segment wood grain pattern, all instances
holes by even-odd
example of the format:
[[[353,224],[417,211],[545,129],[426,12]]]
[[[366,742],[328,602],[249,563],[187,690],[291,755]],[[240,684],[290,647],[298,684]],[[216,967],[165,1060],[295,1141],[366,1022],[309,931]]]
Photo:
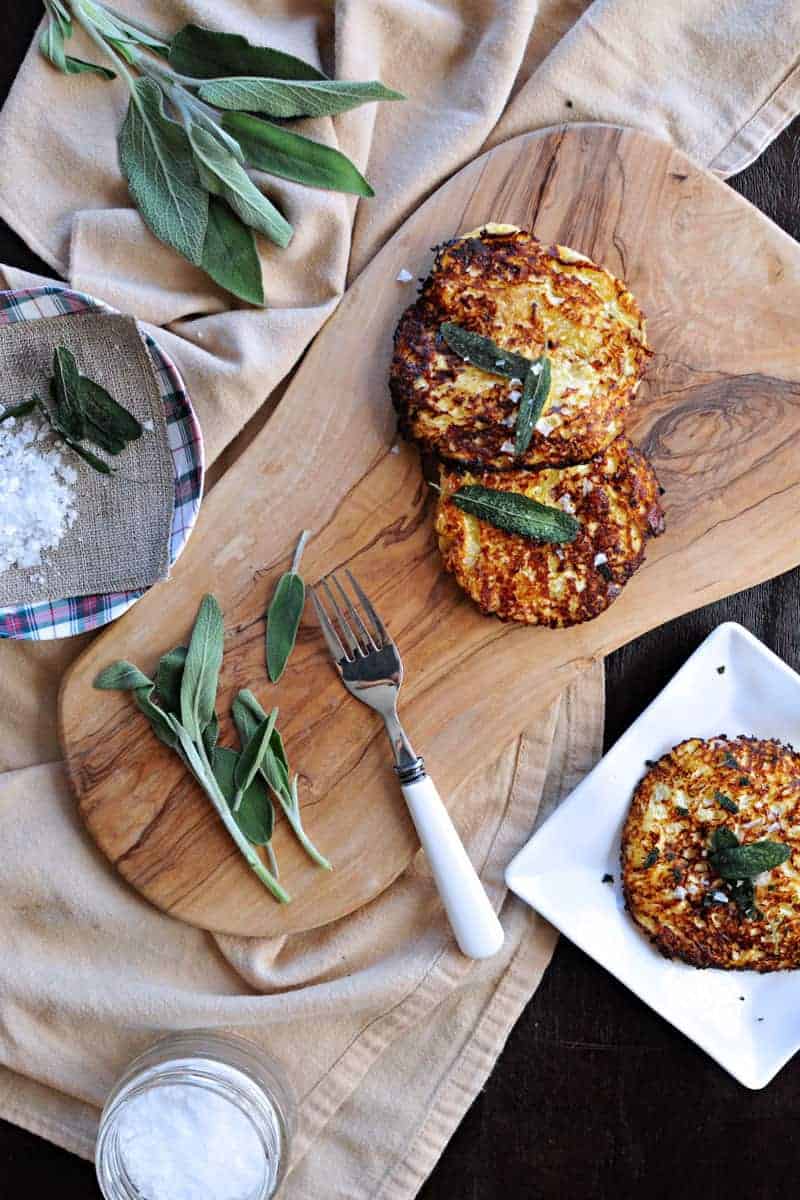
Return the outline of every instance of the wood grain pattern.
[[[317,531],[303,565],[309,580],[345,563],[352,567],[391,625],[406,662],[403,716],[444,795],[520,731],[584,664],[672,617],[781,572],[800,561],[800,547],[790,518],[800,494],[800,363],[792,328],[800,291],[800,249],[740,198],[668,145],[633,131],[595,125],[570,127],[516,138],[468,166],[423,205],[360,277],[316,341],[268,427],[211,494],[172,582],[155,588],[79,660],[65,681],[61,701],[61,739],[84,819],[101,848],[147,898],[182,919],[219,931],[262,935],[311,928],[349,912],[384,888],[409,860],[415,846],[376,718],[346,697],[325,657],[320,637],[307,614],[295,656],[277,690],[265,687],[261,614],[300,526]],[[667,533],[650,547],[647,563],[606,615],[565,632],[512,627],[482,617],[441,572],[431,533],[431,504],[412,449],[391,454],[395,425],[385,386],[393,327],[411,292],[393,282],[401,266],[422,276],[431,264],[430,245],[489,219],[513,222],[583,251],[627,279],[647,313],[655,357],[639,396],[629,431],[652,455],[666,492]],[[240,686],[253,686],[264,702],[279,702],[290,757],[302,774],[308,832],[336,864],[331,876],[316,871],[281,825],[274,842],[293,904],[278,907],[249,875],[209,806],[169,753],[156,744],[126,697],[97,697],[90,684],[100,667],[123,655],[150,669],[159,653],[184,638],[203,592],[214,590],[227,616],[222,709]]]

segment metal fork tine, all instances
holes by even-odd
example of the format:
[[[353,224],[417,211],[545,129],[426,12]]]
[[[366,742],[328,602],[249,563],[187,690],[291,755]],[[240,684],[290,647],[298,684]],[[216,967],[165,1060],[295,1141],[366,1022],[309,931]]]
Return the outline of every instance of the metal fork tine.
[[[342,586],[337,576],[333,573],[330,577],[341,597],[346,607],[351,620],[355,622],[367,646],[377,651],[379,647],[364,623],[361,616],[353,604],[350,598]]]
[[[327,645],[332,657],[338,662],[348,657],[340,640],[326,612],[317,595],[313,586],[310,590],[313,604]]]
[[[372,622],[377,635],[378,641],[382,644],[391,642],[391,638],[382,622],[371,603],[348,568],[344,570],[354,591],[365,612]]]
[[[320,585],[323,589],[336,618],[339,633],[343,635],[349,649],[351,657],[364,657],[365,653],[349,625],[326,580],[322,580]]]

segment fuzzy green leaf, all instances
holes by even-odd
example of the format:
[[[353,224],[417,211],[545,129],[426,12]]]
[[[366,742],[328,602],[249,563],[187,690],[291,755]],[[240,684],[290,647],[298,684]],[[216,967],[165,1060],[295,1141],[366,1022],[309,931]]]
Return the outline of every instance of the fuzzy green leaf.
[[[172,723],[172,719],[153,701],[154,685],[150,682],[147,687],[136,689],[134,693],[134,697],[136,704],[149,721],[153,731],[161,742],[171,748],[177,748],[179,740]]]
[[[208,594],[202,601],[193,630],[184,666],[181,687],[181,723],[194,742],[199,742],[206,727],[214,716],[219,673],[222,661],[224,638],[224,627],[222,614],[216,599]]]
[[[277,79],[302,80],[323,80],[327,78],[320,70],[294,56],[270,47],[252,45],[244,36],[217,32],[190,23],[177,32],[172,39],[169,56],[170,65],[180,74],[200,79],[209,79],[227,76],[266,76]]]
[[[326,80],[302,82],[290,82],[272,78],[239,77],[209,80],[200,87],[200,97],[221,109],[260,112],[279,118],[334,115],[373,101],[403,100],[404,96],[377,81],[353,82]]]
[[[138,79],[135,84],[127,114],[118,139],[120,165],[132,196],[144,220],[155,236],[172,247],[195,266],[202,264],[208,220],[208,193],[199,180],[190,143],[184,130],[164,114],[162,90],[152,79]]]
[[[235,772],[240,756],[232,749],[221,747],[216,753],[214,764],[214,775],[239,827],[249,841],[255,845],[266,845],[271,841],[274,828],[274,810],[270,796],[263,779],[256,777],[244,793],[238,808],[234,810],[232,806],[237,792],[235,781]]]
[[[206,182],[209,174],[218,182],[216,187],[209,188],[220,194],[244,223],[282,247],[288,245],[293,233],[292,227],[269,200],[260,191],[234,155],[209,133],[195,125],[191,125],[189,131],[190,143]]]
[[[288,796],[290,787],[289,766],[283,742],[276,724],[272,731],[268,750],[261,767],[262,773],[269,784],[278,795]],[[259,727],[268,716],[251,691],[244,689],[238,693],[232,707],[233,719],[243,747],[251,740]]]
[[[274,729],[277,716],[277,709],[273,709],[271,713],[261,722],[252,736],[244,746],[237,763],[235,775],[235,781],[238,792],[244,793],[260,770],[265,756],[268,750],[271,736]]]
[[[186,647],[181,645],[176,647],[161,657],[157,670],[155,683],[156,689],[163,706],[167,711],[180,718],[181,712],[181,687],[184,667],[188,651]]]
[[[267,612],[266,653],[268,674],[271,682],[276,683],[281,678],[295,643],[297,634],[305,603],[305,586],[301,577],[293,572],[285,572],[278,582]]]
[[[23,418],[31,413],[39,407],[39,403],[37,399],[33,399],[28,401],[23,401],[19,403],[7,406],[0,414],[0,423],[11,418]]]
[[[236,138],[250,167],[309,186],[369,197],[374,196],[374,191],[352,162],[338,150],[321,144],[283,127],[245,113],[231,112],[223,115],[223,127]]]
[[[212,196],[209,202],[208,224],[201,267],[219,285],[239,298],[249,303],[260,306],[264,304],[264,297],[261,267],[253,232],[239,218],[222,199]]]
[[[119,660],[99,673],[95,679],[93,685],[97,690],[113,690],[132,691],[153,686],[151,680],[137,667],[126,660]]]

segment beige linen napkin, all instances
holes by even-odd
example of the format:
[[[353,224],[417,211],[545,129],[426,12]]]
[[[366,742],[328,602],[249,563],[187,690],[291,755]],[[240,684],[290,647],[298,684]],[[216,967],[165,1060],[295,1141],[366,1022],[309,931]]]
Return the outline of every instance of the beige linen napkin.
[[[665,136],[723,175],[742,168],[798,110],[800,10],[793,0],[680,0],[644,6],[637,0],[446,0],[349,0],[263,5],[259,0],[118,2],[118,6],[168,30],[189,19],[234,30],[322,62],[341,78],[380,78],[408,94],[407,103],[369,107],[307,124],[307,132],[347,152],[371,178],[379,197],[363,203],[269,179],[268,187],[299,231],[288,252],[261,246],[269,309],[239,307],[147,233],[130,205],[115,164],[114,135],[125,105],[120,85],[55,75],[31,52],[0,117],[0,157],[16,168],[0,177],[0,214],[70,283],[149,323],[188,379],[213,460],[255,413],[335,307],[346,283],[426,194],[486,146],[528,129],[572,119],[618,121]],[[300,1098],[301,1123],[287,1196],[412,1197],[479,1087],[549,958],[554,933],[508,896],[502,909],[509,940],[503,956],[471,965],[455,953],[422,860],[366,909],[331,928],[283,942],[217,940],[161,916],[120,884],[80,830],[60,767],[53,764],[8,773],[0,782],[0,925],[0,1113],[86,1155],[90,1153],[98,1105],[123,1062],[157,1032],[194,1025],[232,1026],[257,1038],[286,1061]],[[502,900],[502,869],[531,827],[550,751],[555,710],[532,719],[531,733],[453,798],[454,811],[495,900]],[[60,672],[78,647],[0,645],[3,767],[46,763],[57,755],[53,700]],[[553,803],[599,752],[603,673],[596,667],[563,700],[547,795]],[[29,274],[6,268],[10,287],[35,282]]]

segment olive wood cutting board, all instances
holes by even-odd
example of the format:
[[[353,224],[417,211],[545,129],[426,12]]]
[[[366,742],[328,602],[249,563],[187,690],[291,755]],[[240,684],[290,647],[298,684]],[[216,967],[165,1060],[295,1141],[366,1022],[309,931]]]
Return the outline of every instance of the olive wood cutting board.
[[[317,927],[352,911],[384,889],[409,862],[416,848],[379,718],[346,695],[327,656],[309,604],[289,669],[275,688],[265,678],[263,611],[302,527],[315,531],[302,567],[309,582],[344,564],[352,569],[394,633],[406,666],[401,717],[445,799],[480,764],[493,760],[588,663],[673,617],[785,571],[800,562],[796,514],[800,500],[800,247],[729,188],[670,146],[640,132],[602,125],[574,125],[519,137],[494,149],[463,169],[420,207],[359,277],[315,342],[269,424],[213,490],[171,581],[157,585],[77,661],[62,686],[60,719],[63,748],[83,819],[101,849],[130,883],[161,909],[204,928],[243,935],[275,935]],[[424,277],[432,262],[432,245],[491,220],[514,223],[583,252],[626,279],[646,312],[654,356],[631,416],[629,433],[652,457],[664,488],[667,532],[650,544],[646,563],[609,610],[595,621],[564,631],[520,627],[480,615],[441,568],[432,533],[434,496],[423,482],[416,450],[397,441],[387,382],[395,322],[416,291],[395,281],[402,267]],[[226,641],[221,687],[222,743],[237,744],[227,717],[234,692],[249,685],[267,708],[277,703],[290,761],[301,774],[304,818],[311,837],[336,865],[331,874],[316,869],[279,819],[274,844],[292,904],[279,906],[251,875],[210,805],[171,752],[157,743],[127,695],[95,692],[91,680],[109,662],[124,656],[152,673],[160,653],[185,640],[204,592],[215,593],[225,613]]]

